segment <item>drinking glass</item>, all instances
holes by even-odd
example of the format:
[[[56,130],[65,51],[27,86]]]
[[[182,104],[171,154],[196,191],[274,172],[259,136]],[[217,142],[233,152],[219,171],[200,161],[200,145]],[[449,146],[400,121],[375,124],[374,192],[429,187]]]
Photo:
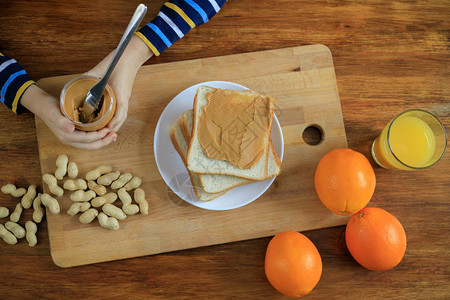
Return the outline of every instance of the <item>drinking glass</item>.
[[[371,152],[375,162],[383,168],[390,169],[414,170],[427,168],[432,166],[438,162],[445,152],[447,145],[447,134],[445,128],[438,118],[431,113],[420,109],[413,109],[402,112],[387,124],[380,134],[373,142]]]

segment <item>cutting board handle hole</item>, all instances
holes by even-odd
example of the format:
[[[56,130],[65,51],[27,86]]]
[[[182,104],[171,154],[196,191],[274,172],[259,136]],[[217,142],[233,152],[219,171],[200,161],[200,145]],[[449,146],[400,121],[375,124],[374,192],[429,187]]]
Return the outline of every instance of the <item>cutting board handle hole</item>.
[[[305,128],[302,134],[303,139],[306,144],[314,146],[319,144],[322,142],[324,134],[322,128],[318,125],[313,124]]]

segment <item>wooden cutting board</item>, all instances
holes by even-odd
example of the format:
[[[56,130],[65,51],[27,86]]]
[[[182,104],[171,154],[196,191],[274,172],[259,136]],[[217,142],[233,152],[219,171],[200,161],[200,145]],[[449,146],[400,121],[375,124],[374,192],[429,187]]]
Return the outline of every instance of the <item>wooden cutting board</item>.
[[[69,192],[60,198],[61,212],[58,216],[47,213],[47,218],[51,252],[55,264],[61,267],[67,267],[121,259],[269,236],[285,230],[303,231],[345,224],[349,217],[337,216],[323,206],[314,190],[314,172],[320,158],[330,150],[347,146],[346,139],[332,57],[329,49],[321,44],[298,47],[146,66],[142,67],[137,76],[130,102],[128,119],[119,132],[117,142],[97,151],[86,151],[66,146],[59,142],[40,119],[36,119],[40,161],[42,173],[54,173],[56,156],[63,153],[78,164],[80,171],[79,177],[83,177],[87,171],[101,164],[107,164],[122,172],[130,172],[142,178],[150,209],[149,215],[134,215],[121,222],[119,231],[111,231],[101,228],[96,221],[87,225],[81,224],[78,219],[65,213],[70,205]],[[201,82],[217,80],[230,81],[277,98],[276,112],[282,127],[285,145],[285,150],[281,173],[270,188],[258,199],[246,206],[228,211],[211,211],[192,206],[176,196],[166,185],[158,172],[153,153],[153,135],[159,117],[167,104],[180,92],[188,87]],[[63,85],[74,76],[62,76],[42,79],[38,83],[39,87],[58,97]],[[321,129],[323,140],[317,145],[308,145],[302,138],[304,130],[311,125]]]

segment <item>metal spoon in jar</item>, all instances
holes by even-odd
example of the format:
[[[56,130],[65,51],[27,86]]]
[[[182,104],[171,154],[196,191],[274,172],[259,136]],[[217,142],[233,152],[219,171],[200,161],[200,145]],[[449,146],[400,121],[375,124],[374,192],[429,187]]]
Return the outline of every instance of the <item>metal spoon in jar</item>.
[[[103,78],[92,87],[87,94],[80,116],[80,121],[84,123],[88,122],[92,119],[92,115],[97,109],[101,99],[104,90],[112,72],[117,63],[142,20],[147,10],[147,6],[140,4],[137,8],[128,25],[121,39],[113,57]]]

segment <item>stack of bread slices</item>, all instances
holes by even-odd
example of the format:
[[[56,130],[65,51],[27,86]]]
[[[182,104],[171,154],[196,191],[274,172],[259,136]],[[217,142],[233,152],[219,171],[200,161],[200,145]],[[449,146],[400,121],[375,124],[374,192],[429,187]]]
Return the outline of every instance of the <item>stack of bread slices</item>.
[[[222,195],[233,188],[258,181],[277,176],[281,170],[281,162],[274,148],[270,137],[273,114],[274,100],[271,96],[266,98],[269,108],[267,111],[267,118],[270,122],[261,137],[263,141],[260,158],[248,168],[242,168],[233,164],[226,160],[222,160],[209,157],[199,138],[199,127],[200,119],[205,112],[205,107],[208,103],[208,93],[214,93],[218,89],[206,86],[200,86],[195,96],[193,109],[182,113],[177,121],[171,125],[169,130],[171,140],[175,148],[181,157],[188,171],[194,191],[198,198],[203,201],[210,201]],[[261,96],[251,91],[241,91],[242,95],[248,95]],[[235,91],[229,92],[235,95]],[[232,111],[233,106],[229,105]]]

